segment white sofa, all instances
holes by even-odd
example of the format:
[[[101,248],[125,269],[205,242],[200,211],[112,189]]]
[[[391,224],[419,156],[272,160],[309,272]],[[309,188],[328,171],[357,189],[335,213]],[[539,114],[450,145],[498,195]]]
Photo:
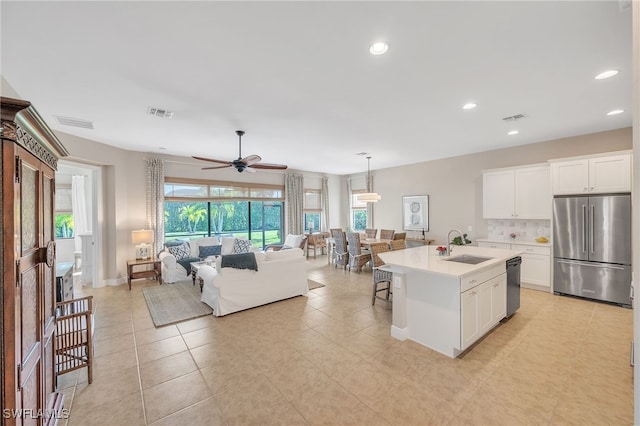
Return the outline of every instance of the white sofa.
[[[199,268],[198,275],[203,281],[201,301],[212,307],[214,316],[221,316],[258,306],[300,295],[306,295],[308,291],[306,260],[300,247],[286,250],[261,252],[255,253],[258,271],[245,269],[219,268],[220,260],[215,267],[205,265]]]
[[[169,252],[166,247],[158,256],[161,263],[162,280],[166,283],[173,283],[179,281],[183,281],[188,279],[188,271],[181,265],[177,261],[174,255]],[[224,237],[220,240],[216,237],[206,237],[204,238],[193,239],[188,241],[191,249],[191,257],[195,258],[199,257],[199,246],[205,247],[208,246],[221,245],[221,254],[231,254],[233,249],[236,238],[232,237]]]

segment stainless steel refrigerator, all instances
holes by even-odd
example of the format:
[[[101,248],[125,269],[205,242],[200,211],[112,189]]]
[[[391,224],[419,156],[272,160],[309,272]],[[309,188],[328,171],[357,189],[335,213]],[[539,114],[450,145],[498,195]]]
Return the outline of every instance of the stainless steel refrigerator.
[[[615,303],[630,307],[631,265],[631,195],[617,195],[555,197],[553,202],[554,293],[567,294]]]

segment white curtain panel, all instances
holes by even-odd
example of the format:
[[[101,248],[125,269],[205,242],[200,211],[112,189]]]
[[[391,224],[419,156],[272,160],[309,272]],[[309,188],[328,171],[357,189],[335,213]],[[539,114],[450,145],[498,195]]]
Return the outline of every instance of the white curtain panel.
[[[322,177],[321,200],[321,231],[327,231],[330,229],[329,214],[329,198],[328,181],[328,177]]]
[[[286,207],[287,233],[299,235],[304,233],[303,215],[304,195],[303,175],[294,173],[288,173],[285,177],[285,199]]]
[[[148,228],[154,230],[154,235],[155,253],[159,253],[163,247],[164,239],[164,174],[163,161],[156,158],[146,159],[147,188],[146,197],[146,211]]]
[[[353,225],[351,221],[351,203],[352,199],[351,186],[351,178],[346,179],[346,202],[342,204],[344,205],[343,212],[343,223],[345,224],[347,230],[351,230]]]
[[[367,227],[370,228],[375,228],[374,223],[374,214],[373,209],[374,203],[373,203],[368,202],[366,210],[367,210]],[[367,183],[368,192],[374,192],[373,181],[373,177],[371,174],[368,179],[370,180]]]
[[[72,180],[71,197],[72,211],[74,222],[74,237],[75,251],[82,251],[82,241],[79,235],[87,234],[91,234],[91,223],[88,214],[85,183],[86,181],[86,177],[81,175],[73,175]]]

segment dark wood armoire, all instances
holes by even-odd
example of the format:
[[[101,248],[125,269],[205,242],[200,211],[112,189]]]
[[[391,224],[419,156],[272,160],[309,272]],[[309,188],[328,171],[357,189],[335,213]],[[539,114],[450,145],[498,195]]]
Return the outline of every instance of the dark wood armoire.
[[[2,223],[2,243],[0,247],[2,286],[0,316],[2,323],[0,366],[2,377],[0,399],[2,425],[54,425],[62,410],[63,396],[56,392],[54,353],[55,307],[55,258],[54,185],[57,160],[69,154],[31,104],[25,101],[0,97],[1,140],[2,158],[0,172],[2,179],[0,219]]]

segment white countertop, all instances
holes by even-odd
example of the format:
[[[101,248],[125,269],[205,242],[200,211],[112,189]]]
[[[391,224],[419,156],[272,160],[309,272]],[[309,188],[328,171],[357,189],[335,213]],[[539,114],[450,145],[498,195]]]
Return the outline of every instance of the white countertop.
[[[479,242],[501,243],[512,244],[527,245],[547,247],[551,247],[551,242],[541,243],[535,241],[514,239],[516,240],[508,239],[502,239],[482,238],[478,238],[474,241]]]
[[[387,265],[410,269],[442,275],[457,277],[461,277],[475,272],[482,269],[496,265],[523,253],[521,250],[508,250],[468,246],[455,246],[452,252],[451,256],[440,256],[435,248],[438,246],[424,246],[382,253],[378,255]],[[464,254],[487,257],[491,257],[493,259],[474,265],[449,261],[446,259]]]

